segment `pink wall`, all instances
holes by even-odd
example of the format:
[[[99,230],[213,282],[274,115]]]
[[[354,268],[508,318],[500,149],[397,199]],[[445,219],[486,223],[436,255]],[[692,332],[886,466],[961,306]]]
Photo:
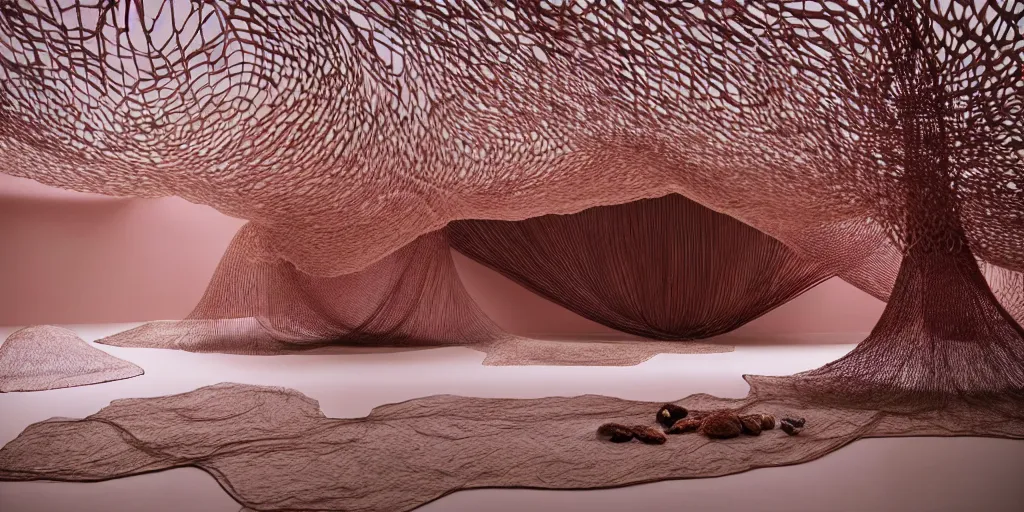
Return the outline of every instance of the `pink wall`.
[[[199,299],[229,241],[243,222],[206,207],[175,198],[149,199],[121,199],[66,191],[0,174],[0,326],[48,323],[107,323],[182,318]],[[542,298],[457,253],[454,259],[466,286],[483,309],[503,328],[521,334],[615,334],[612,330],[578,316]],[[869,331],[885,304],[835,278],[734,332],[738,335]]]
[[[65,191],[0,174],[0,326],[45,323],[105,323],[181,317],[187,314],[203,292],[205,285],[231,237],[243,221],[225,216],[208,207],[195,205],[178,198],[152,199],[120,199]]]

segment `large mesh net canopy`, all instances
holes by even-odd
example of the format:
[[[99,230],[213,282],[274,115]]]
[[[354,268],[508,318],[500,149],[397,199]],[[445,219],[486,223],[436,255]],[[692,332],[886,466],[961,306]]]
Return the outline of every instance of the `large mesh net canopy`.
[[[474,306],[450,264],[450,246],[578,313],[626,332],[663,339],[693,339],[726,332],[834,275],[889,303],[876,328],[852,353],[819,369],[785,378],[751,378],[752,392],[742,405],[787,404],[820,419],[843,411],[859,429],[848,436],[930,433],[1021,436],[999,422],[1024,418],[1024,33],[1024,2],[1016,0],[739,1],[281,1],[0,1],[0,171],[75,190],[134,196],[177,195],[251,221],[234,241],[203,301],[185,324],[146,327],[114,338],[116,344],[249,352],[279,351],[334,342],[440,344],[502,340],[505,335]]]
[[[356,271],[455,218],[494,218],[513,220],[677,192],[822,259],[875,240],[872,233],[904,230],[906,169],[900,98],[925,94],[923,85],[902,83],[901,60],[934,61],[926,73],[943,92],[945,137],[951,150],[964,227],[983,258],[1017,271],[1021,268],[1020,242],[1011,235],[1021,222],[1014,207],[1021,196],[1012,171],[1019,166],[1019,4],[1002,2],[966,5],[859,3],[626,3],[354,2],[129,2],[5,3],[2,27],[3,171],[74,189],[124,195],[179,195],[261,224],[273,249],[305,271],[328,276]],[[846,236],[814,236],[831,228]],[[912,34],[923,41],[916,47],[905,42]]]
[[[883,299],[891,291],[902,252],[951,254],[942,261],[981,259],[997,279],[1001,307],[1019,318],[1024,255],[1022,101],[1022,2],[511,2],[209,2],[136,0],[123,2],[4,2],[0,33],[0,156],[2,171],[73,189],[121,195],[178,195],[254,221],[250,236],[262,259],[280,259],[304,273],[327,278],[359,271],[456,219],[519,220],[675,193],[745,223],[778,240],[797,255]],[[703,230],[696,214],[677,221],[676,232]],[[784,293],[766,297],[759,313],[786,297]],[[461,244],[487,245],[482,235]],[[543,247],[542,251],[574,251],[572,247]]]

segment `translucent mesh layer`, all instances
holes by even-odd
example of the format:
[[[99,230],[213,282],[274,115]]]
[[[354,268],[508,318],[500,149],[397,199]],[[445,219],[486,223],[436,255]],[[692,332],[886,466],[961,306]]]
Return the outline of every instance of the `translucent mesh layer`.
[[[1024,265],[1021,237],[1021,60],[1020,2],[885,2],[627,3],[547,2],[501,7],[475,2],[209,2],[141,1],[111,3],[67,2],[8,3],[0,27],[0,159],[5,172],[79,190],[146,196],[176,194],[262,224],[272,249],[306,272],[326,276],[358,270],[451,220],[469,218],[520,219],[676,192],[751,225],[804,253],[827,258],[861,246],[869,233],[906,234],[904,193],[914,182],[911,160],[926,162],[904,136],[919,119],[944,120],[930,134],[947,152],[948,170],[968,240],[984,260],[1019,272]],[[909,115],[910,97],[940,102]]]
[[[792,401],[785,391],[751,378],[752,393],[744,399],[723,399],[698,394],[677,402],[693,412],[722,409],[806,418],[804,431],[792,438],[779,429],[717,441],[699,434],[669,435],[666,444],[655,446],[635,442],[616,444],[600,440],[595,430],[608,421],[659,428],[654,419],[661,403],[628,401],[604,396],[556,397],[525,400],[437,396],[378,407],[366,418],[338,419],[325,417],[316,401],[294,390],[225,383],[174,396],[119,400],[84,419],[56,418],[32,425],[0,450],[0,480],[97,481],[183,466],[196,466],[210,474],[247,510],[274,511],[315,510],[376,511],[407,511],[460,489],[499,487],[558,489],[607,488],[667,479],[713,477],[761,467],[809,462],[863,437],[920,435],[943,436],[975,434],[1024,439],[1024,421],[1006,421],[1006,411],[989,411],[957,403],[939,412],[908,415],[897,412],[840,407],[817,407]],[[1003,403],[1022,418],[1022,403]]]
[[[270,354],[315,348],[328,345],[355,345],[430,346],[481,344],[509,338],[482,313],[466,292],[457,276],[444,232],[428,234],[360,272],[334,277],[316,277],[297,271],[294,265],[266,254],[258,225],[246,224],[231,242],[202,300],[184,321],[154,322],[105,338],[100,342],[111,345],[159,348],[176,348],[199,352]]]

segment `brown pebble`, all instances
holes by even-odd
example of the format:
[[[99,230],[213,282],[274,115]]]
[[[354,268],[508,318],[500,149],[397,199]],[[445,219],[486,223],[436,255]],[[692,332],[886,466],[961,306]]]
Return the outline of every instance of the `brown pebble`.
[[[680,434],[697,431],[702,423],[702,420],[689,418],[680,420],[668,429],[666,431],[667,434]]]
[[[805,419],[801,417],[795,418],[791,418],[787,417],[782,419],[782,422],[787,422],[795,427],[799,428],[803,428],[805,425]]]
[[[754,414],[752,415],[747,415],[739,417],[741,424],[743,433],[745,434],[757,436],[761,434],[762,428],[761,426],[762,422],[762,415],[758,414]]]
[[[761,414],[761,426],[762,430],[771,430],[775,428],[776,424],[776,419],[773,415],[769,414]]]
[[[711,414],[703,420],[699,432],[710,438],[721,439],[733,438],[739,436],[742,430],[742,425],[738,416],[734,413],[726,411]]]
[[[683,418],[687,417],[688,412],[686,408],[670,403],[665,403],[659,410],[656,417],[657,422],[666,428],[670,427]]]
[[[785,420],[780,423],[780,428],[786,433],[791,436],[798,435],[802,431],[802,427],[798,427],[791,423]]]
[[[661,432],[654,428],[642,425],[631,426],[632,435],[638,440],[646,444],[652,444],[657,445],[664,444],[667,440],[666,436]]]
[[[622,443],[631,441],[633,439],[634,435],[630,428],[620,424],[613,423],[609,423],[600,426],[597,431],[598,436],[613,443]]]

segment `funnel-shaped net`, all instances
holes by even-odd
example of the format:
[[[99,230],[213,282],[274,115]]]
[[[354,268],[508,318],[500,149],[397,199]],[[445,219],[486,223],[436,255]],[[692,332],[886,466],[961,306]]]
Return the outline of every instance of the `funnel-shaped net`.
[[[231,279],[278,283],[284,298],[258,326],[277,342],[331,336],[401,333],[409,339],[449,339],[425,323],[426,336],[396,319],[432,308],[377,294],[381,317],[366,309],[341,310],[323,296],[332,286],[386,266],[452,220],[516,221],[676,193],[770,235],[808,265],[817,265],[890,302],[878,326],[853,353],[822,368],[787,378],[753,380],[751,399],[796,407],[812,418],[838,414],[878,435],[904,435],[925,421],[925,432],[1019,436],[999,426],[1024,419],[1024,334],[1021,329],[1024,261],[1024,5],[1020,0],[882,0],[873,2],[677,1],[511,3],[407,1],[212,2],[138,1],[2,3],[0,11],[0,171],[74,189],[124,195],[179,195],[249,220],[261,235],[258,255],[273,271],[252,267]],[[471,315],[445,314],[458,333],[490,332]],[[612,311],[626,286],[595,302]],[[503,271],[524,273],[533,263],[510,261]],[[773,295],[732,320],[781,300]],[[546,220],[531,220],[509,232],[527,231]],[[774,464],[791,461],[772,450]],[[887,411],[881,420],[863,411]]]
[[[911,3],[897,2],[878,10],[878,21],[888,27],[877,40],[890,65],[883,77],[883,108],[874,108],[876,124],[865,137],[877,147],[890,147],[887,164],[891,179],[883,168],[871,178],[872,189],[888,191],[875,200],[886,226],[905,255],[887,308],[871,335],[846,357],[790,380],[807,395],[819,393],[867,404],[942,405],[957,399],[975,400],[1005,394],[1024,401],[1024,331],[1006,308],[1017,308],[1013,284],[1003,291],[1003,305],[994,295],[978,265],[972,249],[990,261],[1021,271],[1021,194],[1013,180],[1024,164],[1024,143],[1018,142],[1022,132],[1012,113],[1020,111],[1024,83],[1011,55],[999,63],[988,61],[973,67],[975,76],[988,68],[1017,70],[1003,77],[999,72],[983,73],[979,83],[960,75],[964,66],[975,60],[966,48],[977,47],[977,40],[1000,43],[986,47],[988,60],[1006,45],[1024,46],[1018,27],[1004,24],[1022,17],[1003,17],[996,8],[978,12],[988,23],[979,35],[962,41],[965,62],[957,62],[946,53],[962,47],[949,45],[955,28],[921,12]],[[977,211],[983,204],[991,221],[983,229]]]

